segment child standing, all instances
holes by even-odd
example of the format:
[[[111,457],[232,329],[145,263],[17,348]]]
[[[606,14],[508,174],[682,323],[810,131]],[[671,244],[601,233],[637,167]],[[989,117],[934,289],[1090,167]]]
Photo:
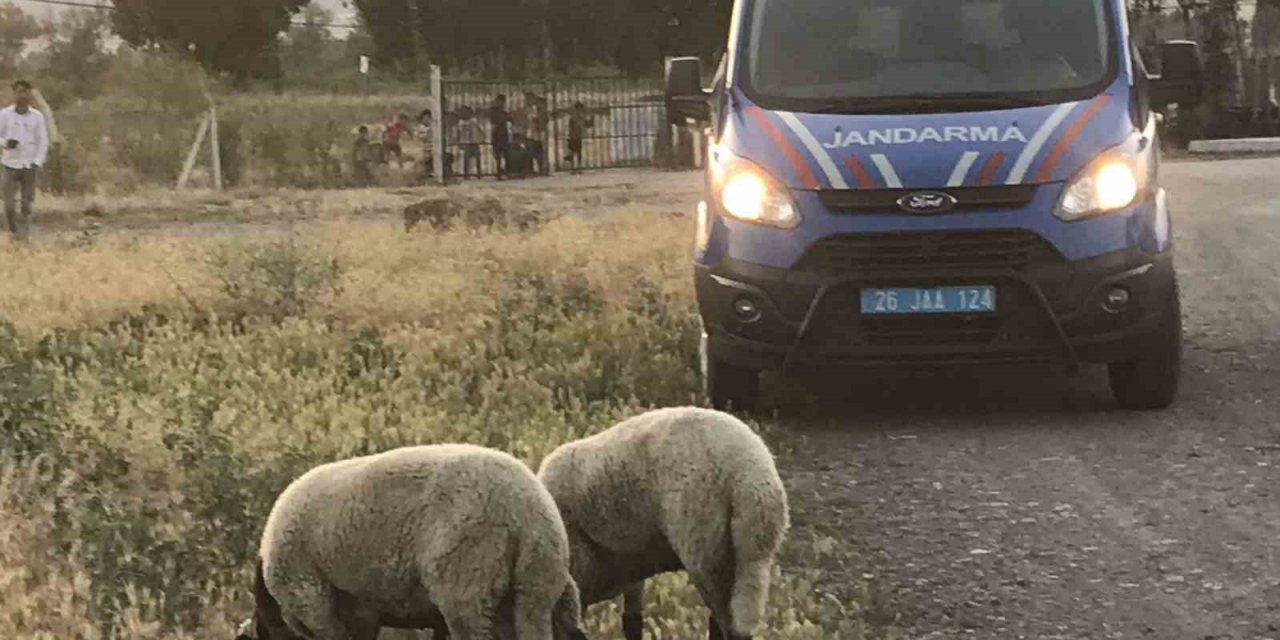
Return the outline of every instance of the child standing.
[[[580,167],[586,129],[593,129],[594,122],[585,106],[581,101],[576,101],[569,115],[568,152],[566,159],[570,164],[572,174],[581,174]]]
[[[455,139],[461,148],[463,156],[463,178],[471,178],[471,165],[474,160],[475,166],[475,177],[480,177],[481,152],[480,148],[484,138],[484,134],[481,123],[475,116],[474,109],[470,106],[464,106],[459,110],[457,123],[455,129]]]
[[[510,149],[512,120],[511,115],[507,110],[507,98],[505,94],[498,94],[489,108],[490,132],[490,141],[494,156],[498,178],[502,179],[506,176],[508,157]]]
[[[374,149],[369,136],[369,130],[367,126],[361,125],[358,130],[358,135],[353,145],[352,156],[353,174],[356,186],[363,187],[369,186],[372,182],[372,165],[375,160]]]
[[[402,136],[409,132],[409,119],[407,114],[401,112],[397,119],[386,127],[383,134],[384,159],[388,162],[393,154],[396,158],[398,167],[403,168],[404,156],[401,141]]]

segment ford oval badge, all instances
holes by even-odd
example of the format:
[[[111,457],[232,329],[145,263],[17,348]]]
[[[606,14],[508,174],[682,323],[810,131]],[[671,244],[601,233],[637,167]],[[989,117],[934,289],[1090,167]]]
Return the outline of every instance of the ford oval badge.
[[[906,212],[920,214],[932,214],[945,212],[951,209],[957,204],[957,200],[949,194],[940,192],[915,192],[903,196],[897,200],[898,206]]]

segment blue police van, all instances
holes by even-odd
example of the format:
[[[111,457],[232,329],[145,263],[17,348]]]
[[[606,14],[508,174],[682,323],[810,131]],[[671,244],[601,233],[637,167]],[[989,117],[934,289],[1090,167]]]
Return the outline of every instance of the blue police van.
[[[773,369],[1040,362],[1060,363],[1072,372],[1089,363],[1106,364],[1116,402],[1126,409],[1161,409],[1175,400],[1183,332],[1166,194],[1160,184],[1156,110],[1171,104],[1190,109],[1200,101],[1203,69],[1196,43],[1176,40],[1159,45],[1160,75],[1150,74],[1131,36],[1123,0],[736,0],[726,50],[707,89],[699,58],[674,58],[667,65],[666,102],[671,123],[703,122],[708,133],[705,200],[699,202],[694,279],[703,330],[701,354],[706,391],[715,407],[750,409],[757,399],[760,372]]]

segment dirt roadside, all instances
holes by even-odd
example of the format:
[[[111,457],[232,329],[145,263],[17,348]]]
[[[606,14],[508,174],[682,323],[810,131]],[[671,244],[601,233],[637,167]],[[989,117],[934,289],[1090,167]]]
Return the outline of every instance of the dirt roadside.
[[[434,186],[316,191],[248,188],[218,192],[207,190],[176,191],[164,189],[146,190],[127,196],[40,196],[37,200],[33,234],[36,243],[65,243],[89,234],[100,237],[251,236],[283,232],[307,223],[340,222],[401,227],[405,206],[445,193],[495,198],[526,209],[584,216],[633,212],[666,212],[692,216],[702,174],[690,171],[674,172],[651,169],[629,169],[496,182],[491,180],[461,183],[444,189]]]
[[[1166,412],[1128,413],[1114,409],[1102,370],[1072,380],[1044,370],[992,370],[928,376],[900,376],[855,384],[849,405],[831,409],[820,419],[788,421],[787,426],[804,436],[784,462],[799,535],[828,535],[844,544],[849,559],[826,578],[836,593],[868,582],[892,603],[878,614],[895,617],[910,638],[1143,638],[1208,640],[1280,638],[1280,395],[1280,271],[1278,159],[1168,164],[1164,176],[1174,214],[1187,337],[1183,392],[1177,405]]]

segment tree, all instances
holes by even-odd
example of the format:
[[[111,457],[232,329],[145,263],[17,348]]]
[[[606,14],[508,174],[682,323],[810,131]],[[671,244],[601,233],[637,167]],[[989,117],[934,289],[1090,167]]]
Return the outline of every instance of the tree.
[[[417,5],[415,0],[354,0],[355,5],[373,40],[374,46],[373,62],[381,67],[395,69],[402,75],[410,74],[417,70],[419,52],[418,37]]]
[[[111,56],[104,50],[103,41],[110,28],[107,18],[100,12],[83,12],[67,16],[51,30],[52,38],[44,55],[41,75],[56,80],[66,87],[68,94],[81,98],[91,98],[100,93],[104,78],[111,64]]]
[[[15,71],[21,61],[25,46],[27,41],[44,33],[38,22],[15,5],[7,3],[0,6],[0,72],[9,75]]]
[[[1270,56],[1280,54],[1280,0],[1258,0],[1253,22],[1251,26],[1251,37],[1255,54]]]
[[[291,81],[313,84],[331,82],[348,71],[355,69],[355,58],[348,59],[346,43],[335,38],[324,25],[333,22],[333,15],[317,5],[308,5],[302,13],[302,23],[292,27],[284,37],[281,46],[281,63],[283,76]]]
[[[1236,68],[1231,55],[1231,51],[1236,40],[1234,31],[1238,9],[1237,0],[1210,0],[1206,17],[1207,23],[1204,38],[1207,101],[1216,116],[1238,101]]]
[[[547,73],[553,68],[562,70],[605,62],[630,73],[656,73],[665,55],[699,55],[709,60],[723,45],[733,0],[482,0],[355,0],[356,6],[375,43],[375,62],[413,73],[427,59],[448,69],[468,68],[496,77],[518,79],[529,73]]]
[[[117,10],[113,13],[114,27],[118,35],[134,46],[147,47],[155,46],[188,53],[209,70],[230,73],[238,82],[254,78],[270,78],[279,76],[278,36],[288,28],[292,16],[310,1],[303,0],[113,0]]]

